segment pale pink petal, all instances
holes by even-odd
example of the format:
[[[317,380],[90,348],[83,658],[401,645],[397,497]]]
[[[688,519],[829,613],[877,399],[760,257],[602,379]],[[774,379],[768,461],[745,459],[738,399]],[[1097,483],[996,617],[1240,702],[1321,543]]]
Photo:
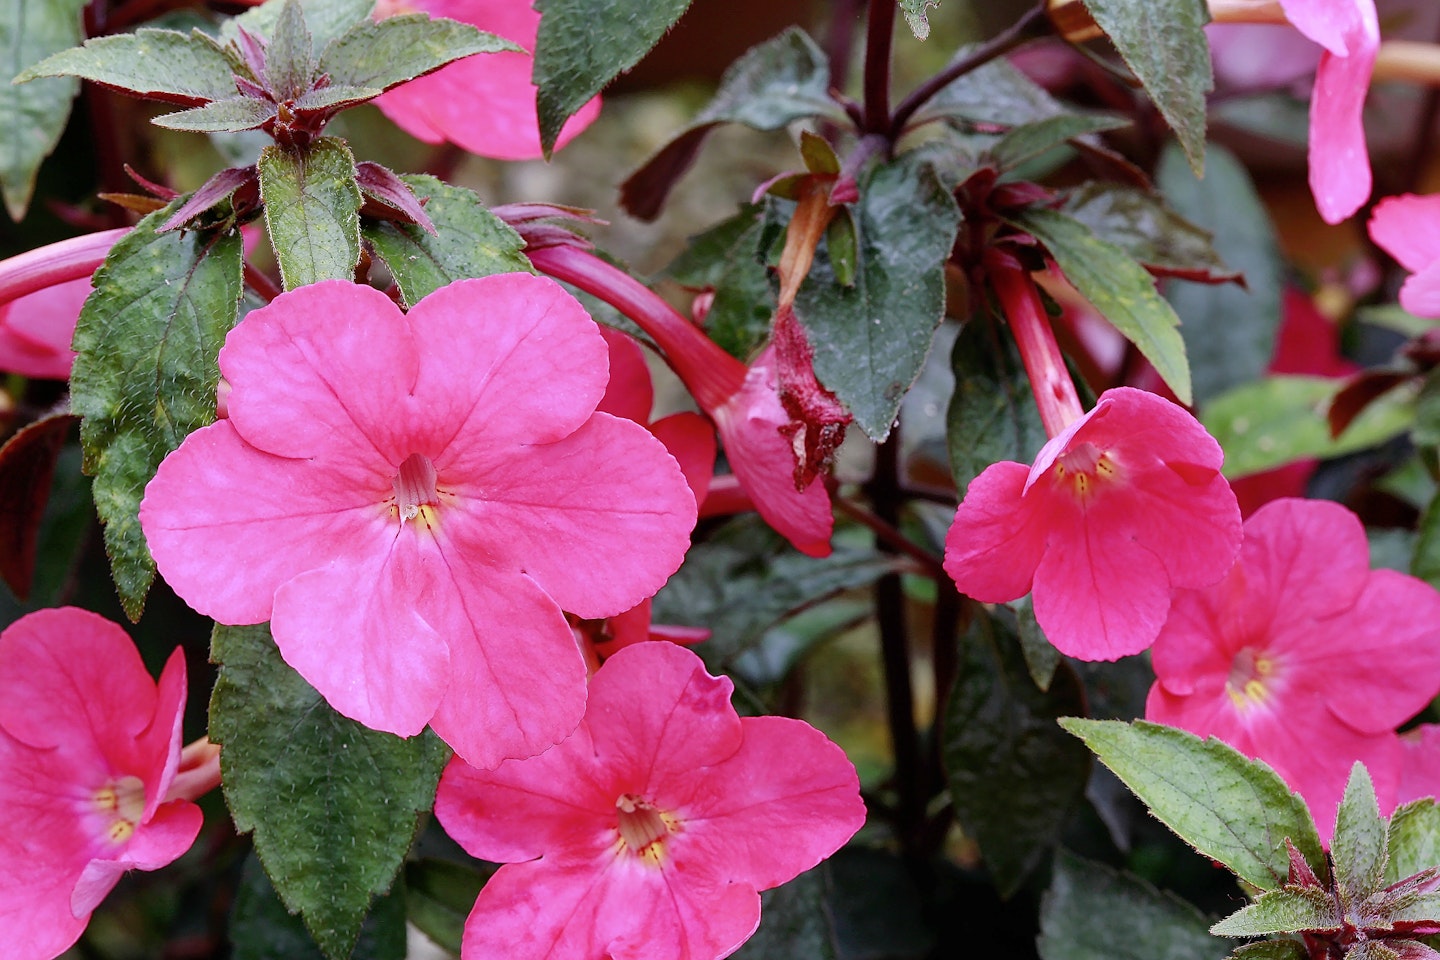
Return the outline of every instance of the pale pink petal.
[[[1338,56],[1355,53],[1355,34],[1367,21],[1374,22],[1376,18],[1373,0],[1280,0],[1286,19],[1306,37]]]
[[[1362,114],[1380,40],[1375,10],[1370,0],[1358,0],[1358,6],[1364,7],[1361,20],[1347,36],[1349,55],[1339,55],[1327,50],[1320,62],[1311,101],[1309,147],[1309,181],[1320,215],[1328,223],[1339,223],[1355,213],[1369,198],[1372,182]]]
[[[271,631],[282,655],[338,712],[369,727],[407,737],[419,733],[430,720],[450,681],[448,643],[420,613],[419,602],[457,606],[462,602],[445,583],[442,561],[434,544],[416,544],[432,533],[400,526],[387,538],[359,544],[337,558],[294,577],[275,592]]]
[[[566,610],[589,619],[617,614],[656,592],[682,562],[696,515],[694,499],[676,462],[649,432],[632,422],[596,413],[584,426],[558,442],[489,452],[467,437],[452,445],[469,464],[462,481],[451,485],[457,500],[450,534],[463,555],[503,569],[524,570]],[[611,543],[601,561],[595,551]]]
[[[1047,531],[1022,499],[1030,469],[1021,464],[1003,461],[988,467],[970,483],[946,539],[945,568],[962,592],[982,602],[999,603],[1017,599],[1030,592],[1035,571],[1046,548]]]
[[[711,424],[703,417],[695,413],[683,412],[670,415],[650,425],[650,430],[676,460],[697,503],[704,502],[713,476],[717,450],[715,432]]]
[[[648,426],[653,403],[653,388],[649,370],[642,347],[629,335],[612,327],[599,325],[598,329],[605,340],[609,351],[610,378],[603,398],[594,409]]]
[[[714,877],[741,881],[762,891],[787,882],[834,853],[864,824],[866,813],[855,769],[843,751],[819,731],[800,720],[768,716],[741,719],[743,742],[738,752],[716,767],[695,771],[657,788],[651,799],[659,806],[680,811],[685,830],[671,840],[676,856],[703,862]]]
[[[259,623],[270,618],[275,590],[298,574],[394,535],[395,522],[386,501],[395,495],[389,477],[348,473],[339,465],[275,457],[253,448],[238,436],[231,419],[195,431],[162,462],[141,503],[139,520],[160,572],[173,589],[195,610],[227,624]]]
[[[413,389],[413,407],[406,410],[405,430],[414,431],[426,420],[447,426],[442,442],[452,444],[442,452],[418,451],[431,456],[443,477],[450,470],[466,471],[475,446],[514,442],[537,443],[561,439],[583,425],[605,393],[607,382],[607,347],[597,327],[581,305],[552,279],[514,272],[452,283],[417,302],[407,315],[420,356],[419,382]],[[461,449],[450,440],[461,435],[470,446]]]
[[[572,734],[585,712],[587,667],[560,608],[527,576],[487,568],[463,558],[444,544],[449,583],[438,592],[443,601],[427,605],[424,611],[449,646],[449,685],[431,722],[434,729],[463,759],[478,767],[494,767],[504,759],[535,756]]]
[[[89,277],[48,287],[0,306],[0,370],[37,378],[68,379],[74,356],[71,345],[77,319],[84,302],[93,288]]]
[[[1417,316],[1436,318],[1440,318],[1440,261],[1436,261],[1429,268],[1419,271],[1407,279],[1400,290],[1399,299],[1401,306]]]
[[[819,476],[801,491],[796,491],[793,479],[796,460],[793,444],[779,430],[790,422],[777,392],[772,346],[766,348],[751,364],[741,389],[725,403],[709,412],[719,432],[728,462],[764,520],[802,552],[815,557],[829,556],[833,519],[829,496]]]
[[[528,54],[506,52],[472,56],[388,91],[374,101],[384,114],[409,134],[431,144],[445,139],[477,155],[504,160],[534,159],[541,156],[534,86],[531,81],[533,58]],[[540,16],[523,0],[412,0],[407,5],[431,14],[463,21],[513,41],[533,52]],[[582,107],[563,127],[555,147],[562,147],[595,119],[601,106],[598,96]]]
[[[1370,238],[1410,272],[1419,272],[1440,261],[1440,193],[1427,195],[1409,194],[1385,197],[1374,208],[1368,226]]]

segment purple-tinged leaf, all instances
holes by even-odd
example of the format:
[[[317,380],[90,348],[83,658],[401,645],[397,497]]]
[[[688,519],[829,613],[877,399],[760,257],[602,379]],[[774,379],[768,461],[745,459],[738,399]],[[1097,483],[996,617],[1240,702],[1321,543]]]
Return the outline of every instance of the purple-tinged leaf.
[[[38,538],[55,471],[56,462],[71,427],[80,418],[67,413],[48,416],[26,426],[0,447],[0,576],[19,600],[27,599],[34,581]]]
[[[297,111],[335,111],[360,104],[378,97],[383,91],[374,87],[334,86],[318,87],[307,92],[295,101],[294,106]]]
[[[173,216],[158,229],[156,233],[163,233],[183,227],[190,220],[231,196],[242,186],[257,179],[257,168],[253,165],[246,167],[228,168],[217,173],[191,195]]]
[[[236,26],[236,40],[238,48],[255,81],[259,84],[267,75],[267,55],[264,40],[242,26]]]
[[[263,86],[246,78],[236,75],[235,84],[237,90],[242,96],[262,101],[269,101],[269,95]]]
[[[311,36],[306,25],[303,9],[299,0],[284,0],[278,20],[267,41],[265,76],[268,89],[277,101],[296,99],[309,88],[314,70]]]
[[[123,168],[128,177],[135,183],[153,196],[162,200],[166,203],[180,195],[178,191],[150,180],[137,172],[128,164],[124,164]]]
[[[1213,925],[1209,931],[1216,936],[1247,937],[1306,931],[1337,931],[1343,929],[1345,921],[1329,890],[1321,888],[1287,886],[1281,889],[1265,892],[1256,901]]]
[[[1173,276],[1204,283],[1243,282],[1241,274],[1230,269],[1214,248],[1212,234],[1190,222],[1170,207],[1156,194],[1110,183],[1091,181],[1072,189],[1067,196],[1063,211],[1090,227],[1095,234],[1121,247],[1156,276]]]
[[[231,61],[210,42],[198,38],[197,34],[185,34],[170,30],[142,29],[132,33],[93,38],[80,47],[71,48],[51,56],[20,73],[13,81],[20,83],[43,77],[72,76],[84,78],[129,95],[190,106],[234,96],[235,86]]]
[[[398,214],[382,218],[405,223],[417,224],[434,236],[437,232],[434,224],[409,186],[394,173],[380,164],[366,161],[357,163],[355,169],[357,183],[363,195]],[[362,214],[373,215],[362,210]]]
[[[222,132],[236,132],[258,128],[276,116],[276,107],[273,103],[244,97],[236,97],[231,99],[219,100],[191,109],[155,117],[152,122],[167,129],[209,133]]]

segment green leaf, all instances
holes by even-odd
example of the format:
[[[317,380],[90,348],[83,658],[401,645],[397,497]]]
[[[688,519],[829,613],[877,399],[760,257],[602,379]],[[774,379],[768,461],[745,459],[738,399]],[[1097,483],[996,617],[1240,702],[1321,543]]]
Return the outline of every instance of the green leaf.
[[[793,27],[751,49],[727,69],[714,96],[691,123],[626,180],[621,189],[622,204],[633,214],[647,221],[656,217],[672,185],[689,167],[709,132],[722,123],[739,123],[761,131],[779,130],[798,120],[819,116],[841,123],[847,118],[829,92],[829,66],[825,54],[804,31]]]
[[[1031,680],[1015,630],[1010,625],[977,609],[964,645],[962,664],[947,704],[941,749],[952,804],[965,833],[976,840],[1001,897],[1009,898],[1058,841],[1060,833],[1083,798],[1092,762],[1088,751],[1058,727],[1057,718],[1085,710],[1085,696],[1077,677],[1068,667],[1056,674],[1048,691],[1041,692]]]
[[[319,55],[331,44],[358,24],[369,20],[376,4],[374,0],[299,0],[311,39],[311,55]],[[284,6],[284,0],[269,0],[238,16],[221,22],[220,36],[224,41],[238,40],[238,29],[242,27],[254,36],[272,37]]]
[[[306,23],[302,5],[298,0],[286,0],[281,7],[280,15],[266,45],[265,84],[280,100],[291,99],[299,96],[310,86],[314,67],[311,36]]]
[[[537,87],[537,104],[542,144],[548,157],[565,122],[615,77],[634,66],[660,39],[688,8],[691,0],[610,0],[599,5],[589,0],[538,0],[534,7],[542,14],[536,46],[533,80]]]
[[[1191,403],[1191,383],[1184,342],[1177,328],[1180,321],[1169,304],[1158,293],[1148,272],[1120,247],[1095,235],[1088,227],[1073,218],[1053,210],[1035,208],[1026,211],[1014,220],[1019,228],[1036,237],[1048,250],[1066,277],[1087,300],[1142,352],[1184,405]]]
[[[410,845],[420,813],[429,810],[449,749],[429,732],[407,740],[369,729],[337,713],[282,660],[266,625],[240,627],[215,626],[211,658],[222,666],[210,703],[210,736],[223,746],[221,761],[225,797],[238,831],[253,832],[256,851],[288,910],[300,913],[311,935],[331,960],[348,957],[374,897],[388,890]]]
[[[715,296],[705,319],[705,328],[711,338],[731,355],[747,359],[768,337],[775,304],[766,268],[758,253],[763,227],[759,206],[746,204],[737,215],[690,239],[688,247],[663,272],[681,285],[697,289],[711,288]]]
[[[1096,236],[1115,244],[1152,272],[1213,280],[1236,279],[1241,275],[1230,270],[1214,248],[1212,234],[1192,223],[1169,206],[1163,198],[1153,193],[1121,184],[1090,180],[1068,193],[1063,211],[1086,225]],[[1175,157],[1186,177],[1191,176],[1174,148],[1166,155]]]
[[[389,268],[408,307],[435,290],[455,280],[511,272],[534,272],[522,251],[525,243],[511,227],[486,209],[477,195],[467,189],[447,185],[431,176],[407,176],[402,178],[421,199],[428,198],[424,209],[437,227],[434,236],[418,225],[368,220],[362,230],[364,240]]]
[[[52,78],[25,85],[15,85],[3,82],[49,56],[81,42],[81,0],[51,0],[47,2],[11,2],[0,5],[0,86],[0,186],[10,218],[17,223],[25,217],[41,161],[53,151],[68,120],[72,102],[80,86],[74,78]]]
[[[958,496],[962,498],[970,483],[991,464],[1001,461],[1031,462],[1047,439],[1024,369],[1009,333],[979,317],[963,324],[951,357],[956,386],[947,411],[946,434],[953,476]]]
[[[1074,138],[1102,131],[1115,129],[1131,125],[1128,119],[1097,114],[1063,114],[1012,127],[991,149],[990,154],[995,164],[1002,170],[1009,170]]]
[[[94,288],[77,321],[74,344],[78,354],[71,376],[71,409],[83,418],[81,432],[86,472],[94,476],[93,493],[121,602],[132,621],[139,618],[155,569],[137,518],[140,499],[161,460],[192,431],[215,420],[219,349],[237,318],[242,285],[242,248],[238,231],[222,236],[200,231],[155,232],[184,204],[184,196],[148,216],[114,246],[93,279]]]
[[[406,907],[409,921],[436,944],[456,955],[460,954],[465,920],[472,909],[484,884],[496,868],[487,864],[483,871],[476,866],[435,859],[426,859],[405,864]]]
[[[1363,764],[1357,761],[1352,768],[1337,815],[1331,846],[1331,858],[1334,879],[1342,901],[1357,905],[1380,888],[1385,874],[1387,847],[1387,824],[1381,817],[1372,781]]]
[[[1384,914],[1384,920],[1394,924],[1421,924],[1432,925],[1440,922],[1440,893],[1432,893],[1404,895],[1397,898],[1397,903]]]
[[[385,89],[435,70],[453,61],[470,55],[524,50],[516,44],[467,24],[447,19],[434,19],[418,13],[388,17],[379,21],[362,20],[326,49],[320,61],[319,72],[329,75],[333,85]]]
[[[144,28],[128,34],[120,34],[90,39],[83,46],[65,50],[51,56],[24,71],[14,79],[21,83],[41,77],[71,76],[86,79],[145,98],[158,99],[189,105],[233,97],[236,93],[232,63],[215,45],[197,32],[186,34],[173,31]]]
[[[1084,0],[1094,20],[1109,37],[1176,135],[1197,176],[1203,171],[1206,118],[1206,96],[1214,87],[1208,43],[1202,28],[1210,19],[1204,0]]]
[[[1273,224],[1245,167],[1226,149],[1212,144],[1207,146],[1204,180],[1195,177],[1174,145],[1163,150],[1156,181],[1166,200],[1187,220],[1213,234],[1213,249],[1230,265],[1243,271],[1245,286],[1204,284],[1176,280],[1167,286],[1166,295],[1179,317],[1190,361],[1196,400],[1202,405],[1222,391],[1262,377],[1272,356],[1280,323],[1285,270]]]
[[[287,911],[257,858],[252,854],[245,860],[230,922],[231,960],[324,960],[325,956],[312,939],[301,920]],[[349,960],[403,960],[406,956],[405,897],[397,893],[378,899],[366,920]]]
[[[1061,850],[1056,856],[1053,880],[1041,903],[1038,951],[1042,960],[1218,960],[1226,954],[1226,945],[1209,934],[1209,920],[1189,903],[1169,893],[1163,893],[1141,879]]]
[[[752,938],[733,955],[733,960],[836,960],[838,953],[827,903],[828,869],[825,863],[778,887],[762,892],[761,924]]]
[[[841,285],[826,252],[818,251],[810,272],[797,297],[794,308],[815,350],[814,365],[817,378],[851,410],[859,427],[877,443],[887,437],[904,396],[919,373],[935,331],[944,315],[944,266],[960,221],[954,199],[930,166],[903,157],[893,163],[875,166],[860,181],[860,198],[853,208],[859,242],[853,286]]]
[[[1440,866],[1440,807],[1433,799],[1425,798],[1402,805],[1391,815],[1387,844],[1388,854],[1384,882],[1390,884],[1430,868]]]
[[[1210,932],[1216,936],[1247,937],[1306,931],[1338,930],[1344,926],[1344,918],[1330,891],[1321,887],[1303,887],[1296,885],[1265,892],[1256,901],[1213,925]]]
[[[927,8],[940,6],[940,0],[900,0],[900,6],[909,27],[916,38],[922,41],[927,39],[931,29],[927,17]]]
[[[1234,388],[1211,400],[1201,411],[1201,423],[1225,450],[1224,475],[1232,479],[1305,458],[1328,458],[1378,445],[1404,432],[1413,421],[1414,390],[1402,387],[1390,391],[1367,407],[1338,438],[1331,438],[1325,412],[1342,382],[1320,377],[1276,376]]]
[[[267,228],[286,290],[327,279],[353,279],[360,255],[359,220],[358,211],[363,199],[356,180],[354,156],[344,141],[332,136],[314,139],[307,148],[297,151],[275,146],[266,147],[260,155],[258,170]]]
[[[1262,890],[1278,888],[1287,878],[1290,867],[1284,839],[1289,838],[1316,872],[1323,875],[1324,852],[1307,806],[1267,764],[1248,759],[1216,738],[1202,740],[1186,731],[1138,720],[1131,723],[1066,718],[1059,723],[1084,741],[1099,757],[1149,808],[1151,813],[1202,854],[1225,865],[1245,881]]]
[[[1034,684],[1040,691],[1048,691],[1061,660],[1061,654],[1048,640],[1035,617],[1032,598],[1029,594],[1009,604],[1015,614],[1020,645],[1027,669]]]
[[[1230,955],[1231,960],[1304,960],[1308,956],[1304,944],[1298,940],[1284,939],[1276,939],[1246,943],[1235,948]]]
[[[976,121],[992,124],[1019,125],[1073,112],[1004,58],[999,58],[964,74],[947,85],[918,110],[911,122],[912,127],[936,119]],[[971,45],[961,47],[951,62],[958,62],[971,55],[976,48]]]
[[[276,115],[276,106],[266,101],[245,97],[233,97],[226,99],[214,101],[198,107],[159,116],[152,120],[156,125],[167,129],[196,132],[234,132],[255,129]]]

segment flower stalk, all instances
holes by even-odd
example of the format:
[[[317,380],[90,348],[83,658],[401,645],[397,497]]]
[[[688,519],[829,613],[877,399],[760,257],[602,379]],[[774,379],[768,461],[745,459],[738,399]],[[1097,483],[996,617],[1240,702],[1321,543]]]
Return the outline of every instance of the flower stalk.
[[[987,258],[988,276],[1012,331],[1031,385],[1042,422],[1049,437],[1054,438],[1082,416],[1084,412],[1034,281],[1019,262],[1009,255],[993,252]]]

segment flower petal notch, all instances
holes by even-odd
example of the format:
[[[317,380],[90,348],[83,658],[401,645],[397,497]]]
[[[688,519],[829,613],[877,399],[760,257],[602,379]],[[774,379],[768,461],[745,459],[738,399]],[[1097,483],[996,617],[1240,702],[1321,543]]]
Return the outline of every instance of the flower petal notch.
[[[835,852],[865,821],[855,770],[839,748],[802,721],[776,717],[739,718],[730,702],[731,682],[708,675],[698,657],[675,644],[650,642],[624,648],[606,661],[594,676],[586,717],[573,737],[539,757],[503,763],[490,773],[453,759],[440,782],[435,812],[446,831],[473,855],[505,864],[484,887],[466,923],[462,954],[468,957],[549,960],[634,960],[668,956],[712,960],[732,954],[755,930],[760,918],[759,891],[783,884]]]
[[[228,418],[194,433],[161,466],[140,509],[142,527],[162,575],[191,607],[226,624],[269,622],[282,656],[341,713],[373,728],[410,737],[429,723],[460,755],[481,767],[540,752],[571,733],[583,713],[586,670],[562,610],[583,618],[612,617],[652,595],[681,564],[696,517],[695,501],[676,462],[643,426],[595,411],[607,384],[606,344],[581,305],[552,281],[520,273],[455,282],[420,301],[406,315],[380,291],[337,280],[298,288],[253,312],[230,333],[218,363],[229,384]]]
[[[1177,591],[1170,617],[1151,651],[1157,679],[1147,701],[1146,718],[1222,739],[1241,752],[1270,764],[1308,802],[1323,838],[1329,836],[1351,766],[1361,759],[1372,775],[1383,809],[1394,804],[1402,752],[1393,730],[1426,706],[1440,687],[1440,594],[1421,580],[1394,571],[1369,569],[1368,542],[1359,520],[1345,508],[1329,502],[1287,498],[1264,505],[1246,522],[1239,560],[1223,579],[1206,589]]]
[[[437,144],[448,141],[471,153],[498,160],[525,160],[543,157],[536,105],[536,87],[532,82],[533,56],[529,53],[505,52],[466,58],[395,88],[375,100],[375,105],[401,129],[422,142]],[[377,7],[377,17],[413,11],[467,23],[534,51],[541,17],[526,0],[382,0]],[[563,127],[555,144],[558,150],[581,132],[600,114],[600,97],[596,97],[579,109]]]
[[[186,799],[167,799],[180,764],[182,719],[186,688],[184,659],[179,649],[168,659],[157,688],[125,630],[104,618],[74,607],[30,613],[0,633],[0,801],[7,811],[7,828],[0,832],[0,923],[5,931],[5,955],[16,960],[49,960],[67,950],[83,933],[94,910],[128,869],[154,870],[175,860],[191,846],[201,827],[201,810]]]
[[[946,539],[945,567],[963,593],[985,603],[1009,602],[1033,591],[1035,617],[1049,639],[1062,653],[1087,660],[1112,660],[1147,649],[1165,622],[1173,587],[1204,587],[1220,579],[1233,563],[1241,541],[1241,519],[1235,497],[1220,473],[1222,451],[1196,420],[1180,407],[1145,391],[1122,387],[1105,392],[1095,407],[1046,444],[1032,467],[1008,461],[991,465],[971,483]]]

